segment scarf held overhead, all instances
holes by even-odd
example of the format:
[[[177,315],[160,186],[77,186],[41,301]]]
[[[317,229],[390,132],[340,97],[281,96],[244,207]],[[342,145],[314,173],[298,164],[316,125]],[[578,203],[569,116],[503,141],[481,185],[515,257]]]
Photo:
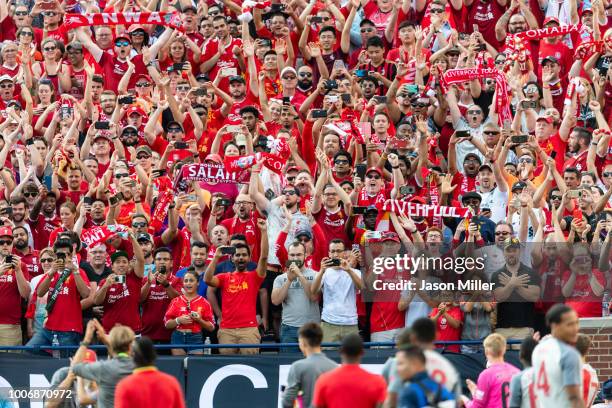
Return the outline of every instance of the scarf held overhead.
[[[573,32],[579,32],[580,30],[577,25],[564,25],[566,26],[548,27],[537,29],[529,30],[515,34],[514,36],[522,39],[531,40],[537,40],[550,37],[563,36],[569,34]]]
[[[249,183],[249,172],[236,172],[228,170],[223,164],[201,163],[194,163],[183,166],[174,183],[174,187],[175,191],[186,191],[188,182],[191,181],[200,181],[210,183]]]
[[[170,12],[147,12],[143,13],[137,12],[128,12],[124,13],[92,13],[84,15],[78,14],[66,14],[64,22],[66,29],[72,29],[85,26],[114,25],[124,25],[128,26],[133,24],[148,25],[160,25],[184,31],[180,17],[178,13]]]
[[[468,217],[470,213],[468,208],[442,206],[428,205],[396,200],[386,200],[382,207],[382,211],[389,211],[397,214],[402,212],[407,215],[413,217],[439,217],[462,218]]]
[[[508,86],[504,74],[494,68],[468,68],[464,69],[452,69],[445,72],[442,78],[441,84],[445,92],[447,91],[449,86],[454,84],[458,84],[476,79],[489,78],[494,78],[496,82],[495,90],[496,100],[495,98],[496,111],[498,115],[498,121],[501,126],[507,121],[512,121],[512,117],[509,105]]]

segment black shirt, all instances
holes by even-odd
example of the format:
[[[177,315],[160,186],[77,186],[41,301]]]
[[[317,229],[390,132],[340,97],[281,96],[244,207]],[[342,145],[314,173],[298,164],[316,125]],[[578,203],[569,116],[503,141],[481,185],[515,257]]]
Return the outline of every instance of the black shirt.
[[[535,302],[525,300],[515,289],[506,300],[497,304],[497,328],[508,328],[512,327],[516,328],[529,327],[533,327],[534,323],[534,310]],[[528,275],[530,278],[528,285],[540,285],[541,280],[539,274],[530,268],[521,263],[517,275]],[[491,281],[494,285],[493,290],[503,287],[499,279],[500,275],[503,273],[510,276],[512,273],[508,271],[506,266],[492,274]]]

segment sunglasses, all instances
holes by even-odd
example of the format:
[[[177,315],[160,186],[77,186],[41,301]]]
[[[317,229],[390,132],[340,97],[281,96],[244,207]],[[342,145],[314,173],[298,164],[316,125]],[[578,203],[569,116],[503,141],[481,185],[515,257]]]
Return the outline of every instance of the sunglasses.
[[[121,173],[115,175],[115,179],[119,179],[129,177],[129,174]]]
[[[40,263],[51,263],[55,261],[55,259],[53,258],[41,258],[40,261]]]
[[[286,179],[289,183],[293,183],[293,181],[297,178],[294,176],[288,176],[290,177],[286,177]]]
[[[500,59],[498,60],[497,60],[493,63],[498,64],[503,64],[505,63],[505,59]]]
[[[373,179],[381,179],[381,176],[378,174],[369,174],[365,176],[368,178]]]
[[[533,160],[530,158],[521,158],[520,160],[519,158],[519,163],[533,163]]]
[[[478,114],[482,114],[482,111],[478,110],[469,110],[468,109],[467,114],[478,115]]]
[[[296,78],[296,76],[291,75],[289,76],[283,76],[282,79],[289,80],[295,80]]]
[[[151,157],[152,156],[150,156],[146,154],[140,154],[142,155],[138,155],[135,157],[139,160],[147,159]]]
[[[303,72],[299,73],[299,76],[302,77],[312,77],[313,75],[312,73],[308,72]]]
[[[167,132],[170,133],[178,133],[182,132],[182,129],[180,128],[174,127],[172,128],[168,128]]]
[[[33,36],[33,32],[26,31],[22,31],[20,34],[20,35]]]
[[[135,136],[139,135],[135,132],[131,131],[126,131],[122,133],[122,137],[125,137]]]
[[[504,236],[512,234],[510,232],[502,231],[497,231],[499,232],[495,232],[495,236]]]
[[[147,227],[147,223],[143,222],[139,222],[141,223],[132,223],[132,228],[140,228]]]
[[[445,10],[443,9],[439,9],[435,8],[437,9],[430,9],[430,13],[435,14],[441,14],[445,12]]]
[[[136,87],[147,87],[151,86],[151,83],[147,82],[142,82],[144,83],[138,83],[137,82]]]
[[[374,31],[374,28],[361,28],[360,31],[362,33],[369,33]]]
[[[122,46],[126,46],[130,45],[130,42],[128,41],[116,41],[115,44],[115,46],[122,47]]]
[[[612,172],[603,172],[603,177],[612,177]]]
[[[282,191],[283,196],[284,195],[288,195],[290,196],[292,195],[296,195],[296,191],[294,190],[286,190]]]
[[[37,196],[38,194],[38,192],[25,192],[23,193],[24,197],[28,198],[32,198]]]
[[[26,11],[19,11],[14,13],[16,14],[14,15],[19,16],[24,16],[28,15],[28,12]]]
[[[44,47],[43,50],[47,52],[54,51],[58,48],[54,46],[52,47]]]
[[[52,17],[57,15],[57,13],[53,11],[49,11],[45,12],[42,12],[43,16],[48,17]]]
[[[130,34],[132,36],[143,36],[146,34],[142,31],[136,31]]]
[[[558,195],[552,195],[551,198],[551,200],[562,200],[562,196]]]
[[[411,106],[413,107],[420,108],[424,108],[429,106],[429,103],[412,103]]]
[[[497,131],[496,131],[483,131],[483,134],[488,135],[496,135],[501,133]]]
[[[188,91],[191,87],[187,85],[188,86],[184,85],[180,85],[175,88],[179,91]]]
[[[349,164],[349,161],[345,159],[340,159],[335,161],[335,164]]]
[[[0,246],[5,245],[10,246],[8,245],[12,245],[12,240],[0,240]]]

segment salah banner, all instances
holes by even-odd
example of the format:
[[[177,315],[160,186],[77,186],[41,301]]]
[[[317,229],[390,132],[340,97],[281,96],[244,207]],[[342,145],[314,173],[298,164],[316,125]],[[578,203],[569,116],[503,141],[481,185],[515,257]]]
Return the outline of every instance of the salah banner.
[[[87,26],[112,25],[123,25],[128,26],[134,24],[146,25],[165,26],[183,31],[181,19],[179,13],[169,12],[127,12],[125,13],[102,13],[74,14],[66,14],[64,18],[64,26],[69,30],[74,28]]]
[[[188,191],[188,181],[199,181],[209,183],[248,183],[250,178],[250,173],[247,171],[227,171],[225,164],[201,163],[193,163],[182,167],[174,182],[174,191]]]

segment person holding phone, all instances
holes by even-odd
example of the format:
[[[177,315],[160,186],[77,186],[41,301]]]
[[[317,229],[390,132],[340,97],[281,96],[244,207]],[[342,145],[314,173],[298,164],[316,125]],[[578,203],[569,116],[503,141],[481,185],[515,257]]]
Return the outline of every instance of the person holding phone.
[[[128,253],[124,251],[115,251],[111,256],[111,266],[112,272],[106,279],[102,280],[94,298],[94,304],[104,306],[104,312],[102,324],[107,332],[117,324],[128,326],[137,334],[141,332],[140,301],[140,294],[144,272],[144,254],[131,229],[128,233],[128,238],[133,248],[135,261],[131,263]]]
[[[203,340],[203,331],[212,332],[215,327],[215,320],[211,306],[206,299],[198,294],[198,285],[199,279],[197,274],[193,269],[189,269],[184,273],[182,283],[183,293],[179,296],[175,297],[170,303],[165,314],[164,319],[165,328],[170,330],[175,329],[172,333],[171,340],[171,344],[202,344]],[[179,355],[192,354],[199,355],[203,354],[203,350],[191,349],[187,350],[183,349],[172,349],[172,355]]]
[[[354,253],[347,257],[345,253],[346,248],[343,240],[335,239],[329,242],[329,256],[322,259],[320,272],[316,274],[315,279],[311,286],[313,295],[318,296],[323,292],[323,307],[321,317],[321,326],[323,330],[323,342],[337,342],[347,335],[352,333],[359,334],[357,313],[356,294],[358,290],[365,289],[360,270],[350,267]]]
[[[81,304],[81,299],[89,298],[90,292],[89,281],[85,272],[78,267],[73,260],[74,254],[73,244],[69,239],[61,238],[54,243],[53,248],[56,258],[53,266],[41,281],[36,289],[37,296],[42,298],[47,294],[47,318],[42,329],[35,334],[26,345],[31,346],[50,346],[56,338],[60,345],[77,345],[83,332],[83,322]],[[66,357],[70,354],[70,350],[60,350],[61,357]],[[38,350],[32,353],[46,355],[47,352]]]

